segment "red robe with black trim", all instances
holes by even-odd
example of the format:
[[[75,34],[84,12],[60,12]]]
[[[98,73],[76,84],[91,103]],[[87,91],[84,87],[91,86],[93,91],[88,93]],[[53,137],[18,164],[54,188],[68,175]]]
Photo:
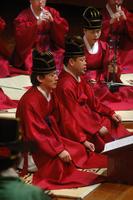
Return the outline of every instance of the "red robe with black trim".
[[[123,74],[124,73],[133,73],[133,33],[133,13],[129,12],[127,9],[122,6],[122,10],[123,10],[125,14],[127,19],[125,20],[121,20],[117,21],[111,25],[110,24],[110,20],[111,18],[106,8],[102,12],[103,17],[102,32],[101,39],[107,42],[109,42],[109,38],[113,39],[114,40],[118,40],[117,59],[121,60],[120,61],[120,66]]]
[[[59,104],[59,110],[60,114],[56,116],[61,116],[58,120],[58,124],[63,135],[64,136],[74,141],[78,141],[80,143],[85,142],[83,141],[88,140],[94,143],[97,151],[101,151],[103,148],[105,143],[128,135],[130,134],[128,132],[121,123],[117,124],[110,118],[115,112],[103,104],[96,98],[90,85],[88,84],[81,78],[81,81],[79,82],[69,73],[63,70],[60,75],[56,90],[56,94],[58,98]],[[106,126],[110,133],[103,137],[99,136],[99,131],[102,126]]]
[[[112,80],[113,76],[111,73],[108,73],[108,65],[111,59],[112,59],[112,55],[108,55],[110,51],[108,46],[107,43],[99,40],[98,43],[98,49],[97,53],[93,54],[89,53],[89,52],[85,46],[85,52],[87,71],[85,76],[84,76],[87,81],[94,79],[96,80],[96,83],[92,84],[92,86],[94,90],[95,95],[97,96],[100,101],[115,110],[124,110],[133,109],[133,87],[127,86],[125,86],[119,87],[119,90],[115,92],[111,92],[108,87],[106,83],[103,82],[108,82]],[[121,82],[120,78],[121,74],[121,70],[122,69],[118,68],[118,72],[115,75],[115,82]]]
[[[16,42],[16,49],[13,56],[14,61],[14,65],[19,67],[23,65],[24,69],[29,71],[31,70],[32,62],[32,56],[31,52],[33,48],[37,48],[40,51],[46,51],[50,50],[53,54],[57,68],[60,71],[62,67],[63,58],[64,50],[64,38],[68,31],[68,24],[66,20],[60,16],[59,12],[53,8],[49,7],[46,6],[45,9],[49,11],[51,14],[53,18],[53,22],[49,22],[43,21],[38,25],[37,24],[37,20],[33,14],[30,8],[23,10],[17,17],[14,21],[15,36]]]
[[[24,141],[31,141],[35,143],[36,148],[32,155],[38,170],[34,175],[33,180],[33,184],[46,189],[66,188],[70,188],[88,185],[93,183],[102,181],[103,179],[95,174],[81,171],[77,170],[77,168],[102,167],[106,167],[106,157],[93,153],[88,153],[83,145],[75,141],[70,140],[66,138],[61,135],[56,124],[55,118],[53,117],[53,113],[57,110],[55,106],[57,104],[54,95],[52,99],[48,102],[41,92],[35,87],[31,87],[24,95],[19,102],[17,110],[17,115],[20,119],[20,124],[23,135]],[[72,158],[72,163],[67,163],[63,162],[57,155],[64,150],[65,148],[70,154]]]

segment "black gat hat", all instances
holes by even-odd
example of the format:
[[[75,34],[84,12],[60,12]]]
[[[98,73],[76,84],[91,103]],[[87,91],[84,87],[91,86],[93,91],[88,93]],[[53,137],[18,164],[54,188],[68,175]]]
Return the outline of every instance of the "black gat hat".
[[[56,68],[53,56],[51,52],[49,51],[42,53],[41,53],[36,50],[34,50],[33,53],[33,61],[32,72],[35,73],[39,74],[43,73],[44,74],[48,74],[53,71],[57,69]]]
[[[84,56],[84,42],[82,37],[78,36],[72,36],[74,37],[70,37],[66,38],[65,45],[65,57],[71,58],[72,57]]]
[[[90,29],[101,29],[102,25],[102,16],[98,9],[97,9],[93,7],[89,7],[87,8],[86,8],[83,14],[83,28]]]

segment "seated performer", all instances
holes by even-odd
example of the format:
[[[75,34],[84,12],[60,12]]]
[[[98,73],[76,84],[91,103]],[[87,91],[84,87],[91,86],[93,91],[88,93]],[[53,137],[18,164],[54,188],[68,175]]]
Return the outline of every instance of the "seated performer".
[[[4,31],[6,24],[4,20],[0,17],[0,78],[2,78],[6,77],[10,75],[10,68],[8,60],[6,59],[7,51],[5,48],[5,45],[2,39],[2,32]]]
[[[107,0],[106,8],[103,9],[102,13],[103,17],[102,32],[101,39],[108,42],[108,43],[111,49],[114,45],[115,46],[117,53],[117,60],[119,60],[119,64],[121,68],[122,73],[133,73],[133,26],[133,13],[129,12],[123,5],[123,1],[125,0]]]
[[[24,140],[28,141],[32,141],[35,143],[36,151],[31,153],[38,170],[35,173],[33,177],[33,184],[48,189],[65,188],[69,188],[88,185],[97,182],[101,181],[101,177],[97,177],[97,175],[92,173],[85,172],[77,170],[77,168],[102,167],[106,167],[106,157],[94,153],[92,155],[87,152],[85,147],[81,144],[75,141],[72,141],[62,136],[58,129],[53,113],[57,110],[56,105],[57,104],[56,97],[52,92],[55,88],[58,80],[58,78],[54,61],[52,54],[50,52],[46,52],[42,54],[35,51],[33,53],[33,65],[31,77],[31,81],[33,85],[24,95],[20,100],[17,109],[17,117],[19,117],[21,122],[20,124],[24,139]]]
[[[5,45],[2,40],[0,36],[0,78],[2,78],[6,77],[10,75],[10,68],[8,60],[5,59],[6,51],[4,47]],[[17,104],[15,103],[17,102],[13,101],[7,96],[6,95],[2,89],[0,87],[0,110],[11,108],[15,108]],[[2,32],[5,28],[6,24],[4,20],[1,17],[0,19],[0,30],[1,34]]]
[[[30,72],[32,64],[32,50],[33,48],[37,48],[39,52],[42,52],[50,50],[53,54],[56,64],[57,70],[61,71],[63,61],[64,45],[64,38],[68,31],[68,24],[66,20],[60,16],[59,12],[53,8],[46,6],[46,4],[47,0],[30,0],[30,8],[28,8],[24,10],[18,15],[14,21],[15,33],[16,47],[13,56],[13,65],[22,69],[27,70]]]
[[[115,64],[114,68],[116,69],[112,69],[113,67],[113,63],[113,58],[112,54],[110,57],[110,54],[109,47],[107,43],[100,40],[102,24],[102,16],[98,10],[99,9],[97,9],[93,7],[89,7],[87,8],[86,8],[83,14],[83,29],[84,35],[83,37],[85,45],[85,53],[87,65],[87,77],[90,81],[94,81],[93,80],[98,82],[106,80],[107,81],[111,81],[120,82],[120,71]]]
[[[1,133],[0,142],[0,199],[3,200],[16,200],[20,199],[21,200],[50,200],[51,198],[40,189],[34,186],[25,184],[19,177],[16,171],[16,167],[20,159],[20,152],[24,150],[25,146],[25,145],[21,143],[20,139],[20,135],[18,129],[18,123],[19,123],[18,119],[12,119],[0,118],[0,135]]]
[[[55,114],[58,121],[58,125],[62,134],[69,139],[76,141],[83,144],[91,151],[93,150],[88,142],[92,142],[95,146],[95,150],[99,152],[103,149],[105,143],[111,141],[115,140],[122,137],[126,137],[129,133],[123,126],[121,123],[121,117],[118,115],[111,109],[100,102],[95,96],[92,88],[89,83],[87,84],[82,75],[84,75],[86,70],[86,63],[84,53],[84,43],[83,39],[79,36],[75,36],[66,40],[65,53],[64,63],[65,65],[64,70],[60,73],[58,82],[57,84],[56,93],[58,100],[58,104],[59,108],[58,109],[59,113]]]
[[[115,83],[121,83],[120,76],[121,78],[121,70],[120,70],[116,54],[115,49],[110,49],[107,43],[100,40],[101,31],[102,25],[102,17],[100,13],[97,8],[91,7],[87,7],[89,8],[86,8],[83,14],[83,26],[84,36],[83,36],[85,47],[85,51],[86,61],[87,71],[85,75],[85,78],[92,83],[96,96],[104,103],[114,109],[119,109],[123,110],[128,109],[132,109],[133,107],[133,94],[132,89],[133,88],[124,86],[122,87],[118,86],[118,84],[116,87]]]

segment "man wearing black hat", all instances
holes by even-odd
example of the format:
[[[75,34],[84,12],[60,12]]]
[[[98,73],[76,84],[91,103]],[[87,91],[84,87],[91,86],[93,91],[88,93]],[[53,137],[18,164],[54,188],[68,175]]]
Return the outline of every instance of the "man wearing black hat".
[[[84,35],[83,37],[85,45],[85,53],[87,65],[87,72],[85,76],[88,80],[92,82],[93,81],[98,82],[106,80],[107,81],[111,81],[113,77],[115,82],[120,82],[119,77],[117,73],[118,70],[114,69],[111,72],[111,57],[109,57],[109,48],[107,43],[100,40],[102,24],[102,16],[98,9],[97,9],[94,7],[87,7],[83,13],[83,29]],[[99,95],[100,100],[103,97]],[[112,75],[114,71],[114,77]],[[115,66],[114,66],[115,68],[117,67]],[[110,63],[110,68],[109,66]]]
[[[107,105],[108,105],[113,109],[115,109],[119,107],[120,110],[132,109],[133,100],[132,95],[132,88],[130,87],[119,87],[113,86],[113,82],[121,83],[120,77],[121,73],[121,71],[119,67],[119,59],[117,59],[117,52],[118,50],[113,41],[113,37],[111,40],[111,44],[110,49],[107,42],[101,40],[100,38],[102,26],[102,16],[98,9],[97,9],[93,7],[90,7],[86,8],[83,14],[83,26],[84,36],[83,38],[85,46],[85,54],[87,65],[87,72],[84,77],[91,82],[94,89],[96,95],[99,99],[100,100]]]
[[[116,114],[113,110],[101,103],[95,96],[92,88],[89,83],[88,85],[82,76],[85,74],[86,67],[86,63],[84,53],[84,42],[82,38],[78,36],[76,36],[67,39],[66,42],[64,63],[65,65],[64,69],[59,76],[59,80],[57,84],[56,93],[59,102],[60,118],[59,124],[62,135],[74,141],[81,143],[88,149],[92,152],[95,151],[101,151],[104,147],[104,143],[129,135],[128,131],[124,128],[120,122],[121,120],[120,116]]]
[[[24,147],[20,140],[19,127],[18,129],[19,124],[17,123],[19,123],[18,119],[2,118],[0,118],[0,169],[0,199],[3,200],[31,200],[50,200],[50,197],[47,195],[40,189],[34,186],[25,184],[19,177],[15,169],[19,161],[20,157],[20,152],[24,150]]]
[[[98,182],[102,179],[95,174],[91,173],[87,173],[77,170],[76,167],[81,168],[88,168],[91,162],[85,149],[82,145],[77,142],[72,141],[62,136],[58,129],[56,121],[53,115],[53,113],[57,111],[57,107],[58,103],[54,94],[53,90],[56,86],[58,78],[54,61],[52,54],[50,52],[46,52],[42,54],[35,51],[33,53],[33,65],[31,77],[31,81],[33,85],[24,95],[20,100],[18,106],[17,111],[17,115],[20,119],[21,124],[21,128],[23,135],[24,140],[28,141],[32,141],[35,145],[35,150],[32,154],[35,163],[38,169],[35,173],[33,177],[33,184],[45,189],[69,188],[83,186]],[[101,166],[106,166],[106,161],[105,157],[101,156],[98,160],[99,163],[103,162]],[[95,167],[96,167],[97,163],[90,165]]]

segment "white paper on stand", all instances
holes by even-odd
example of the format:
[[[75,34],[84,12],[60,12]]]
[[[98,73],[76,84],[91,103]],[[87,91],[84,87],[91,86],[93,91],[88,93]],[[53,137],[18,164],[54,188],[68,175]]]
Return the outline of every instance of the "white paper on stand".
[[[128,146],[133,144],[133,136],[127,136],[129,137],[125,137],[111,142],[105,144],[104,148],[105,149],[101,152],[104,153],[115,150],[116,149]]]

